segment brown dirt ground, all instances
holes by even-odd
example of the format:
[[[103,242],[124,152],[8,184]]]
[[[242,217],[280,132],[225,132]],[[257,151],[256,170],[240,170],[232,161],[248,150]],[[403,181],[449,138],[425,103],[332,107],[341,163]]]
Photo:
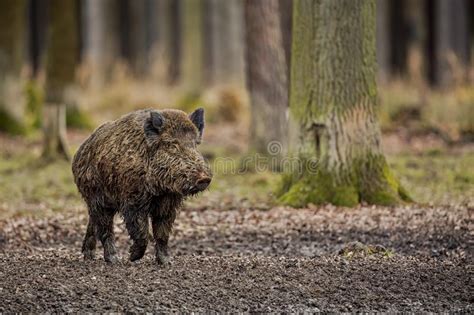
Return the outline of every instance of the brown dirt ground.
[[[42,219],[16,218],[0,221],[0,312],[35,312],[186,311],[250,311],[254,312],[337,311],[473,311],[472,250],[472,210],[465,206],[428,207],[412,206],[394,208],[364,207],[345,209],[328,206],[296,210],[278,207],[266,211],[249,209],[220,210],[187,206],[179,215],[170,244],[174,258],[170,267],[155,266],[151,245],[144,260],[134,263],[127,262],[128,241],[121,220],[117,220],[116,231],[123,262],[108,266],[100,257],[90,262],[83,261],[79,250],[86,222],[85,209],[79,209],[73,213]]]

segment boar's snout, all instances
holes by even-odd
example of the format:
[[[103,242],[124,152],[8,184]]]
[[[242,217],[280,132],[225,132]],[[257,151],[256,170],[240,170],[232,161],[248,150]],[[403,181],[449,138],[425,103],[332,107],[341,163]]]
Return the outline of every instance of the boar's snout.
[[[205,190],[209,185],[211,181],[211,177],[207,176],[209,175],[201,174],[196,180],[196,181],[189,189],[188,193],[191,194],[195,194]]]
[[[196,181],[196,186],[199,191],[202,191],[206,189],[209,185],[211,181],[211,178],[207,176],[204,176],[200,178]]]

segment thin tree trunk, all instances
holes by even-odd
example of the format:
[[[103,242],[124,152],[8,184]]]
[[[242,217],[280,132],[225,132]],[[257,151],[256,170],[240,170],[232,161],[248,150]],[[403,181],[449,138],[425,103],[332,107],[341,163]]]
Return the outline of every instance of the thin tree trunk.
[[[304,206],[310,203],[329,203],[346,206],[353,206],[363,201],[373,204],[393,204],[408,198],[398,182],[393,176],[382,152],[380,142],[380,132],[377,120],[377,100],[375,42],[375,0],[323,0],[319,1],[307,0],[296,0],[294,10],[293,54],[290,108],[290,122],[296,132],[291,137],[295,146],[290,149],[298,157],[299,167],[293,167],[284,178],[280,199],[282,203],[294,206]]]
[[[202,17],[203,13],[203,3],[198,0],[180,0],[181,24],[181,40],[182,44],[181,57],[181,64],[180,68],[181,72],[181,83],[184,89],[185,90],[190,93],[198,93],[202,87],[204,79],[203,76],[203,64],[204,60],[203,53],[203,21]]]
[[[278,1],[260,1],[246,0],[245,5],[246,35],[246,57],[247,85],[250,93],[251,111],[252,118],[251,123],[251,150],[259,153],[277,155],[279,158],[286,144],[287,122],[286,116],[288,98],[287,79],[287,70],[280,25]],[[274,141],[279,142],[279,148],[272,148],[270,153],[267,146]]]
[[[468,10],[467,1],[463,0],[451,0],[447,1],[441,0],[436,0],[435,7],[435,16],[437,23],[435,41],[436,58],[435,67],[435,81],[438,86],[446,88],[457,82],[466,80],[466,66],[469,61],[469,37]]]
[[[283,45],[285,53],[285,58],[288,70],[287,73],[288,83],[290,80],[291,58],[291,44],[292,24],[293,0],[279,0],[280,23],[281,28]]]
[[[130,53],[130,62],[134,74],[140,77],[148,74],[147,51],[147,43],[146,0],[130,0],[129,4],[130,24]]]
[[[117,34],[116,30],[118,26],[118,20],[116,14],[118,9],[115,0],[86,0],[84,4],[83,18],[84,22],[84,50],[85,60],[91,72],[91,86],[100,87],[105,83],[112,70],[112,68],[117,58],[118,42]]]
[[[182,12],[180,4],[180,0],[171,1],[170,8],[170,31],[169,36],[170,58],[168,72],[169,84],[176,84],[180,77],[181,73],[181,69],[180,64],[182,52],[181,28]]]
[[[25,46],[26,4],[24,0],[5,0],[0,2],[0,130],[15,133],[23,133],[22,115],[24,108],[24,100],[22,88],[21,71],[25,55]]]
[[[29,56],[32,73],[32,77],[38,77],[40,70],[44,70],[44,52],[47,23],[47,4],[46,0],[29,0]]]
[[[147,61],[147,48],[146,5],[146,0],[119,0],[120,40],[121,56],[128,62],[133,74],[139,77],[148,74]]]
[[[153,76],[160,82],[169,83],[169,71],[171,59],[172,47],[171,48],[172,42],[171,38],[172,36],[171,30],[172,24],[172,0],[148,0],[152,2],[154,16],[149,16],[150,30],[150,40],[151,38],[149,57],[151,65],[153,69]]]
[[[405,19],[405,11],[407,0],[399,0],[395,1],[389,1],[390,23],[390,39],[392,44],[390,48],[391,52],[390,56],[391,58],[391,71],[392,77],[396,75],[401,76],[405,75],[407,71],[407,43],[408,45],[407,36],[407,29]]]
[[[243,25],[243,9],[241,1],[229,1],[207,0],[204,2],[205,8],[204,13],[205,32],[204,36],[205,42],[205,52],[204,56],[205,60],[206,83],[210,85],[221,84],[234,84],[242,86],[244,81],[244,60]]]
[[[45,139],[43,151],[44,158],[49,159],[55,159],[59,157],[69,159],[69,155],[66,142],[65,103],[65,91],[74,82],[76,65],[78,60],[78,45],[77,0],[50,0],[49,5],[49,35],[47,47],[46,63],[45,114],[45,122],[44,127]]]
[[[410,78],[417,83],[424,81],[425,73],[427,66],[424,61],[424,48],[426,45],[427,36],[426,23],[426,4],[424,0],[412,0],[406,4],[406,16],[408,32],[408,51],[407,55],[408,71]]]

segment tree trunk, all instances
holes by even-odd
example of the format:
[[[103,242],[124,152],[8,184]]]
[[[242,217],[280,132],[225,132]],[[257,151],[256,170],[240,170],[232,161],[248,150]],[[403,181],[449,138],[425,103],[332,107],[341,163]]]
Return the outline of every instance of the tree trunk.
[[[466,80],[466,67],[469,62],[469,35],[468,10],[467,1],[463,0],[451,0],[447,1],[441,0],[437,0],[435,4],[435,18],[437,22],[436,28],[435,45],[435,54],[436,58],[435,67],[435,82],[439,87],[447,88],[454,83]]]
[[[285,58],[287,66],[287,78],[288,84],[290,80],[291,58],[291,44],[292,24],[293,0],[279,0],[280,23],[281,28],[283,45],[285,53]]]
[[[15,133],[23,133],[23,129],[22,119],[24,107],[23,87],[21,77],[21,71],[25,55],[25,38],[26,10],[25,1],[21,0],[4,0],[0,2],[0,130]]]
[[[287,123],[286,114],[288,107],[287,70],[280,26],[278,1],[260,1],[246,0],[245,5],[246,35],[246,58],[247,84],[250,95],[251,109],[251,150],[266,155],[270,154],[279,157],[282,153],[282,149],[286,145]],[[273,141],[277,141],[270,150],[269,146]]]
[[[204,13],[205,14],[204,23],[205,32],[204,33],[205,45],[204,50],[206,83],[209,85],[222,84],[234,84],[242,86],[244,81],[244,70],[243,27],[243,10],[242,3],[238,1],[205,0],[204,4],[205,8]]]
[[[407,55],[408,73],[411,80],[421,88],[424,84],[426,73],[427,65],[425,62],[424,49],[426,46],[427,41],[426,18],[426,4],[424,0],[413,0],[408,2],[405,9],[406,9],[407,34],[408,40]]]
[[[44,73],[44,53],[47,22],[47,0],[29,0],[29,56],[32,73],[32,77],[37,78],[41,69]]]
[[[396,1],[389,1],[390,23],[390,39],[393,44],[390,48],[391,52],[390,56],[391,58],[391,72],[392,76],[402,76],[406,74],[407,66],[407,47],[408,43],[407,38],[407,29],[405,21],[405,8],[408,0],[398,0]]]
[[[182,16],[181,11],[181,7],[178,0],[172,0],[170,6],[170,27],[169,40],[168,44],[170,49],[170,58],[168,70],[168,78],[170,84],[176,84],[179,80],[181,71],[180,64],[182,51],[181,40],[181,22]]]
[[[83,13],[84,27],[84,49],[85,61],[87,64],[91,74],[90,82],[91,86],[100,88],[105,82],[110,75],[114,64],[117,58],[118,42],[118,38],[116,30],[118,26],[118,21],[116,13],[118,9],[114,0],[86,0]]]
[[[147,42],[147,37],[146,4],[146,0],[130,0],[129,3],[130,25],[130,62],[134,74],[139,77],[143,76],[148,74]]]
[[[291,149],[299,164],[292,167],[284,177],[280,199],[282,203],[298,207],[312,203],[316,204],[327,203],[344,206],[353,206],[361,202],[386,205],[395,204],[408,197],[392,174],[381,149],[381,139],[377,116],[378,107],[377,100],[375,42],[375,0],[323,0],[319,1],[307,0],[296,0],[295,4],[292,61],[292,73],[290,107],[290,124],[296,132],[291,135],[291,142],[297,145]]]
[[[160,82],[167,83],[169,82],[169,70],[171,59],[172,44],[171,40],[172,12],[171,13],[172,0],[148,0],[153,10],[150,10],[153,14],[148,13],[148,20],[150,36],[149,50],[149,58],[153,71],[152,73],[154,78]]]
[[[45,137],[43,156],[47,159],[55,159],[59,157],[69,158],[65,134],[66,134],[65,111],[65,90],[74,82],[76,65],[78,60],[78,45],[77,0],[50,0],[49,5],[49,36],[47,46],[46,65],[45,112],[45,123],[44,127]]]
[[[203,64],[204,60],[203,55],[203,28],[202,9],[203,5],[201,1],[197,0],[180,0],[181,26],[181,40],[182,44],[181,57],[181,64],[180,68],[181,72],[181,82],[183,89],[189,93],[199,93],[203,84]]]
[[[133,74],[139,77],[148,74],[147,59],[147,47],[146,4],[147,4],[146,0],[120,0],[119,4],[120,26],[120,45],[122,57],[128,62]]]

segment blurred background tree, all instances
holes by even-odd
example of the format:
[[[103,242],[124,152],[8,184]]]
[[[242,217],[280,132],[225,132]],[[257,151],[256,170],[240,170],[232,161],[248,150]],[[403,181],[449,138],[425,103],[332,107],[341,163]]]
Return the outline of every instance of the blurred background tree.
[[[76,67],[79,61],[78,56],[79,48],[78,19],[77,0],[50,0],[49,3],[48,19],[49,17],[48,38],[46,53],[46,74],[45,97],[44,141],[43,156],[47,159],[54,159],[58,157],[63,157],[69,160],[69,154],[66,139],[66,94],[67,90],[74,83]]]
[[[21,134],[25,132],[22,117],[24,113],[24,106],[25,98],[22,93],[21,79],[21,72],[25,55],[26,43],[26,17],[25,15],[26,1],[22,0],[17,1],[13,0],[7,0],[0,3],[0,131],[3,131],[15,134]]]
[[[262,154],[269,154],[268,145],[273,141],[277,141],[281,144],[286,144],[287,124],[288,92],[287,77],[288,73],[280,22],[279,1],[259,1],[245,0],[246,41],[246,59],[247,85],[250,96],[251,112],[251,122],[250,145],[253,151]]]

